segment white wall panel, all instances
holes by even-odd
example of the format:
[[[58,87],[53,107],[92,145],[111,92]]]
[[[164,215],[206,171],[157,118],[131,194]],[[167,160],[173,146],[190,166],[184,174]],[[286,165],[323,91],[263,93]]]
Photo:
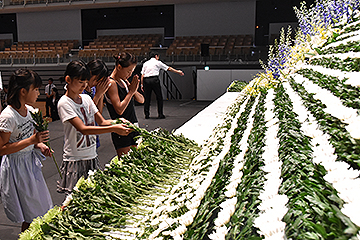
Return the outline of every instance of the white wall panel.
[[[262,71],[261,69],[247,70],[213,70],[197,70],[197,100],[214,100],[226,92],[227,88],[233,80],[242,80],[248,82],[253,79],[256,74]]]

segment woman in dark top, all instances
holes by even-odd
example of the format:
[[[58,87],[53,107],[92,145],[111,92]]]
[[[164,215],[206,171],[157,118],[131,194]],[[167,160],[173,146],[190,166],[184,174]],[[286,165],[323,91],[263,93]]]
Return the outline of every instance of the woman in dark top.
[[[58,102],[60,98],[60,96],[56,87],[53,87],[51,90],[51,94],[50,94],[52,102],[51,100],[51,103],[50,108],[52,121],[55,121],[60,119],[58,114],[57,107]]]
[[[115,67],[110,76],[110,82],[111,84],[105,96],[105,100],[107,108],[112,119],[120,118],[124,118],[137,126],[138,123],[134,106],[134,100],[140,103],[144,102],[143,96],[137,91],[139,84],[139,78],[136,74],[133,78],[130,84],[127,79],[131,76],[137,64],[137,60],[135,56],[127,52],[123,52],[116,56],[115,57]],[[135,131],[126,136],[122,136],[112,133],[112,140],[118,156],[120,156],[129,152],[131,146],[137,146],[134,138],[137,134]]]

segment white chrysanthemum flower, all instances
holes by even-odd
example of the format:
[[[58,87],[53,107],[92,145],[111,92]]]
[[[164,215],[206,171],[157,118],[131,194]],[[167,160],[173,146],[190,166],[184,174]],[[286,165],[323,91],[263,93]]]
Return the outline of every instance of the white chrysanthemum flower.
[[[360,139],[360,129],[359,124],[351,124],[345,127],[346,129],[350,134],[352,138],[356,139]]]
[[[171,235],[174,236],[179,235],[183,235],[186,231],[187,229],[185,225],[181,225],[175,229],[172,233]]]
[[[34,108],[31,112],[31,113],[36,114],[38,114],[40,110],[38,109],[40,108]]]
[[[96,173],[96,169],[94,170],[89,170],[88,175],[89,177],[94,175]]]
[[[62,204],[62,206],[66,206],[65,207],[69,205],[72,199],[73,199],[72,194],[71,194],[67,196],[65,200]]]

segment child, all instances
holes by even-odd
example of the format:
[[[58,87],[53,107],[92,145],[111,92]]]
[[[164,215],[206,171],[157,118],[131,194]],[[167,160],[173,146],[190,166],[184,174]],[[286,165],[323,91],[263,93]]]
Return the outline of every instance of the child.
[[[53,205],[50,194],[43,176],[41,168],[42,167],[41,160],[45,160],[45,156],[51,156],[50,150],[43,142],[47,141],[49,137],[49,131],[39,132],[34,133],[33,120],[29,112],[35,109],[27,104],[34,104],[39,96],[39,88],[41,85],[41,79],[34,71],[26,69],[19,69],[10,77],[8,89],[8,105],[3,111],[0,116],[0,155],[3,155],[0,174],[1,194],[6,214],[9,219],[14,222],[22,222],[21,232],[26,230],[34,218],[44,215]],[[41,152],[34,149],[38,148]]]
[[[110,82],[111,84],[105,96],[106,105],[112,119],[120,118],[124,118],[134,124],[138,124],[134,104],[134,100],[140,103],[144,102],[143,96],[137,91],[139,84],[139,79],[137,75],[133,77],[132,81],[130,84],[127,79],[131,76],[137,64],[137,60],[135,56],[127,52],[123,52],[116,56],[114,56],[115,60],[115,67],[110,76]],[[125,137],[121,136],[115,133],[111,134],[113,143],[118,155],[118,157],[129,152],[131,146],[136,146],[134,138],[138,133],[134,132]]]
[[[90,96],[82,93],[86,86],[90,77],[90,71],[86,64],[81,60],[77,60],[69,63],[64,74],[67,85],[67,91],[60,99],[58,105],[58,110],[60,118],[64,126],[64,148],[63,161],[61,167],[63,178],[58,184],[58,192],[64,192],[69,195],[80,177],[87,177],[89,170],[99,169],[99,162],[96,150],[96,139],[95,135],[98,134],[113,132],[124,136],[129,134],[132,130],[121,124],[112,125],[112,120],[105,120],[99,112]],[[95,121],[100,125],[95,127]]]
[[[88,94],[93,100],[100,113],[102,113],[104,104],[103,98],[105,93],[108,89],[110,85],[108,76],[109,72],[107,67],[105,63],[100,59],[94,59],[87,63],[87,65],[89,68],[91,75],[90,79],[87,86],[83,92],[83,94]],[[100,147],[100,142],[99,137],[100,136],[96,135],[96,148]]]
[[[90,79],[89,80],[87,88],[84,91],[84,93],[87,93],[93,100],[95,104],[98,108],[100,113],[102,113],[104,102],[103,103],[103,98],[105,93],[108,89],[110,84],[108,76],[109,76],[109,71],[106,65],[103,61],[99,59],[95,59],[87,63],[87,65],[90,71],[91,75]]]

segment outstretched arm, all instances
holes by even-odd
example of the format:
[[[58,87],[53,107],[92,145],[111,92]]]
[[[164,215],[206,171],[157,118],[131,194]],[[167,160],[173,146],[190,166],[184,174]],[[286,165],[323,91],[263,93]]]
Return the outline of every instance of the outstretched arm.
[[[126,127],[125,125],[121,124],[110,125],[92,126],[86,126],[79,117],[75,117],[69,120],[68,120],[76,129],[84,135],[93,135],[114,132],[120,135],[125,136],[132,132],[132,129]],[[111,123],[109,122],[103,122],[102,124]],[[97,119],[99,116],[94,115]],[[101,115],[99,112],[96,113]]]
[[[170,67],[166,70],[169,71],[179,74],[180,76],[184,76],[184,74],[181,70],[177,70],[171,67]]]

